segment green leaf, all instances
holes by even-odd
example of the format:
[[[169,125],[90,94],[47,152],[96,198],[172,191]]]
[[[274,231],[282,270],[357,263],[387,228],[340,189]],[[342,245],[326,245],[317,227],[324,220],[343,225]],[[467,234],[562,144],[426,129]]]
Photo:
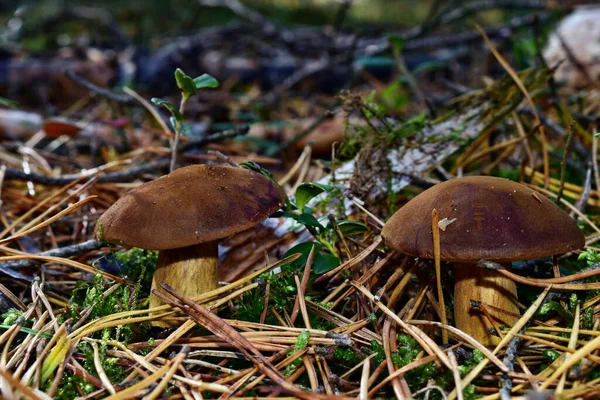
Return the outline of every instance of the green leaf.
[[[298,214],[294,212],[286,211],[278,211],[271,215],[277,217],[290,218],[307,227],[309,231],[314,234],[318,234],[319,232],[324,230],[325,228],[313,215],[306,213]]]
[[[299,268],[303,267],[306,263],[310,252],[313,246],[315,247],[314,254],[317,255],[322,246],[322,245],[316,242],[305,242],[297,245],[288,250],[285,254],[283,258],[286,258],[292,255],[297,254],[303,254],[289,265]]]
[[[183,116],[175,106],[168,102],[162,99],[158,98],[152,98],[151,101],[154,104],[158,106],[162,106],[168,109],[171,114],[175,119],[178,122],[182,122],[184,118],[183,117]]]
[[[389,37],[388,35],[388,40],[393,47],[395,48],[400,52],[402,51],[404,47],[405,41],[404,39],[397,35],[390,35]]]
[[[18,103],[15,102],[9,99],[2,97],[0,97],[0,105],[11,108],[17,108],[19,107]]]
[[[312,271],[317,274],[322,274],[327,272],[341,264],[341,260],[337,257],[330,254],[321,254],[322,245],[316,242],[306,242],[297,245],[290,249],[284,256],[285,258],[294,254],[302,254],[297,260],[293,261],[290,265],[296,268],[303,268],[306,264],[308,257],[313,246],[315,247]]]
[[[318,254],[315,258],[313,262],[312,269],[314,273],[320,275],[325,273],[333,269],[341,264],[340,258],[330,254]]]
[[[177,68],[175,72],[175,76],[177,84],[183,95],[185,98],[195,95],[197,92],[197,88],[193,79],[182,71],[180,68]]]
[[[361,222],[349,220],[343,220],[337,222],[338,227],[344,236],[351,236],[363,233],[368,231],[371,229],[367,225]]]
[[[324,229],[324,228],[314,216],[310,214],[303,213],[293,218],[298,222],[308,227],[314,227],[320,229]]]
[[[22,332],[27,333],[31,335],[38,335],[38,334],[43,337],[50,338],[54,337],[53,336],[52,334],[45,332],[36,331],[36,330],[24,327],[20,327],[22,328],[18,329]],[[0,324],[0,329],[9,329],[13,328],[13,325],[6,325],[2,324],[1,326]]]
[[[391,107],[392,109],[401,110],[405,109],[410,102],[410,97],[404,89],[402,83],[395,81],[385,87],[381,94],[382,99],[388,107]]]
[[[250,161],[246,162],[241,162],[240,165],[241,167],[252,171],[257,172],[267,177],[272,180],[275,180],[272,174],[267,170],[262,167],[257,163],[253,161]]]
[[[193,79],[194,84],[197,89],[206,88],[215,88],[219,86],[219,82],[216,79],[211,76],[207,74],[204,74],[200,76]]]
[[[443,61],[428,61],[430,62],[425,62],[420,64],[413,70],[412,71],[412,76],[416,76],[420,74],[445,68],[448,66],[448,63]]]
[[[185,137],[191,138],[194,136],[191,125],[188,124],[184,122],[182,122],[180,126],[181,131],[181,135]]]
[[[320,184],[315,182],[306,182],[299,185],[296,191],[296,204],[298,209],[302,209],[311,199],[324,192],[330,192],[333,190],[333,186]]]

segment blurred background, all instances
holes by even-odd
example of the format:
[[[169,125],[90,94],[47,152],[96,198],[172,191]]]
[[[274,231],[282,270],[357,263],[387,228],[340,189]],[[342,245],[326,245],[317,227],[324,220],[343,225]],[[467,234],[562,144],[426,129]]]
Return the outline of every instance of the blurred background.
[[[536,44],[543,46],[552,26],[579,3],[532,0],[462,1],[346,0],[277,0],[121,1],[5,1],[0,4],[0,92],[6,96],[24,97],[22,82],[40,81],[46,87],[57,80],[56,71],[77,70],[83,77],[100,86],[131,85],[157,95],[166,94],[172,87],[166,79],[176,67],[183,67],[191,75],[209,71],[222,81],[235,75],[241,83],[260,82],[263,88],[270,88],[305,67],[322,69],[318,91],[336,93],[364,71],[377,79],[390,80],[395,63],[387,38],[393,34],[402,40],[401,52],[409,69],[435,70],[460,84],[471,85],[479,83],[481,74],[475,72],[484,65],[486,56],[480,34],[475,31],[476,24],[487,28],[490,38],[503,39],[498,44],[501,50],[508,50],[517,69],[526,68],[535,58]],[[49,100],[51,89],[47,93],[36,94],[24,104],[64,107]],[[453,76],[444,75],[453,68]],[[329,64],[326,69],[317,62]]]

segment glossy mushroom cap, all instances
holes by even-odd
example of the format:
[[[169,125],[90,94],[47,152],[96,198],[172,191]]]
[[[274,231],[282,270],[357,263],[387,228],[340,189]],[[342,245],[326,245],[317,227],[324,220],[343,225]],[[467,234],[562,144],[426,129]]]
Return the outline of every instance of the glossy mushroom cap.
[[[433,258],[433,240],[431,230],[431,212],[436,208],[442,225],[456,219],[445,226],[445,230],[440,232],[441,259],[448,261],[475,261],[482,259],[501,261],[513,261],[538,258],[572,251],[585,246],[584,235],[572,219],[555,204],[542,195],[523,185],[506,179],[483,176],[475,176],[455,179],[435,185],[410,201],[390,218],[383,229],[382,234],[386,245],[403,253],[423,258]]]
[[[247,229],[255,225],[276,211],[284,204],[285,196],[283,191],[275,182],[260,174],[246,169],[211,165],[194,165],[178,169],[170,174],[144,184],[128,192],[104,213],[101,217],[95,231],[96,238],[116,244],[156,250],[174,249],[216,240]]]

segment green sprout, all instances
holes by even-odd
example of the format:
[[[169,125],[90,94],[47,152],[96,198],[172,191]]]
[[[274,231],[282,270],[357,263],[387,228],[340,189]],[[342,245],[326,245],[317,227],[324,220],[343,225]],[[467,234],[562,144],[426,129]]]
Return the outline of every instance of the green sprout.
[[[151,100],[155,105],[164,107],[170,112],[171,116],[170,121],[173,128],[175,137],[172,144],[172,154],[170,168],[171,173],[175,169],[178,145],[182,131],[184,128],[184,116],[185,104],[191,96],[196,95],[198,89],[207,88],[214,88],[219,86],[219,82],[207,73],[193,79],[178,68],[175,72],[175,78],[181,93],[181,99],[179,108],[165,100],[158,98],[152,98]]]

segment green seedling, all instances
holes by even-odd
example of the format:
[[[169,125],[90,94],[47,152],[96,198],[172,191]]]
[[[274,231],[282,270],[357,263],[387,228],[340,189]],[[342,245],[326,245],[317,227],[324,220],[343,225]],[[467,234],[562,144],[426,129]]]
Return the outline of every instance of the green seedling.
[[[336,243],[340,240],[340,234],[344,237],[356,235],[369,231],[369,227],[361,222],[349,220],[336,221],[338,230],[335,230],[331,223],[327,224],[313,215],[314,209],[307,205],[313,201],[318,201],[317,197],[323,195],[330,195],[339,199],[340,191],[335,186],[323,184],[316,182],[304,182],[297,187],[295,194],[295,203],[287,197],[282,211],[275,213],[275,217],[290,218],[306,228],[315,238],[316,242],[301,243],[288,251],[285,256],[301,253],[302,257],[295,261],[294,265],[304,265],[312,246],[315,245],[315,257],[313,261],[313,273],[322,274],[340,265],[341,259]],[[254,162],[244,162],[241,166],[262,174],[274,180],[273,176],[266,170]],[[328,198],[324,198],[321,202],[327,202]]]
[[[175,78],[181,93],[181,99],[179,108],[165,100],[158,98],[152,98],[151,100],[155,105],[165,107],[171,115],[170,121],[174,132],[175,137],[172,144],[172,155],[170,167],[171,172],[175,169],[178,145],[182,131],[188,129],[184,123],[184,116],[185,104],[191,96],[196,95],[199,89],[208,88],[214,88],[219,86],[219,82],[207,73],[193,79],[178,68],[175,72]]]

